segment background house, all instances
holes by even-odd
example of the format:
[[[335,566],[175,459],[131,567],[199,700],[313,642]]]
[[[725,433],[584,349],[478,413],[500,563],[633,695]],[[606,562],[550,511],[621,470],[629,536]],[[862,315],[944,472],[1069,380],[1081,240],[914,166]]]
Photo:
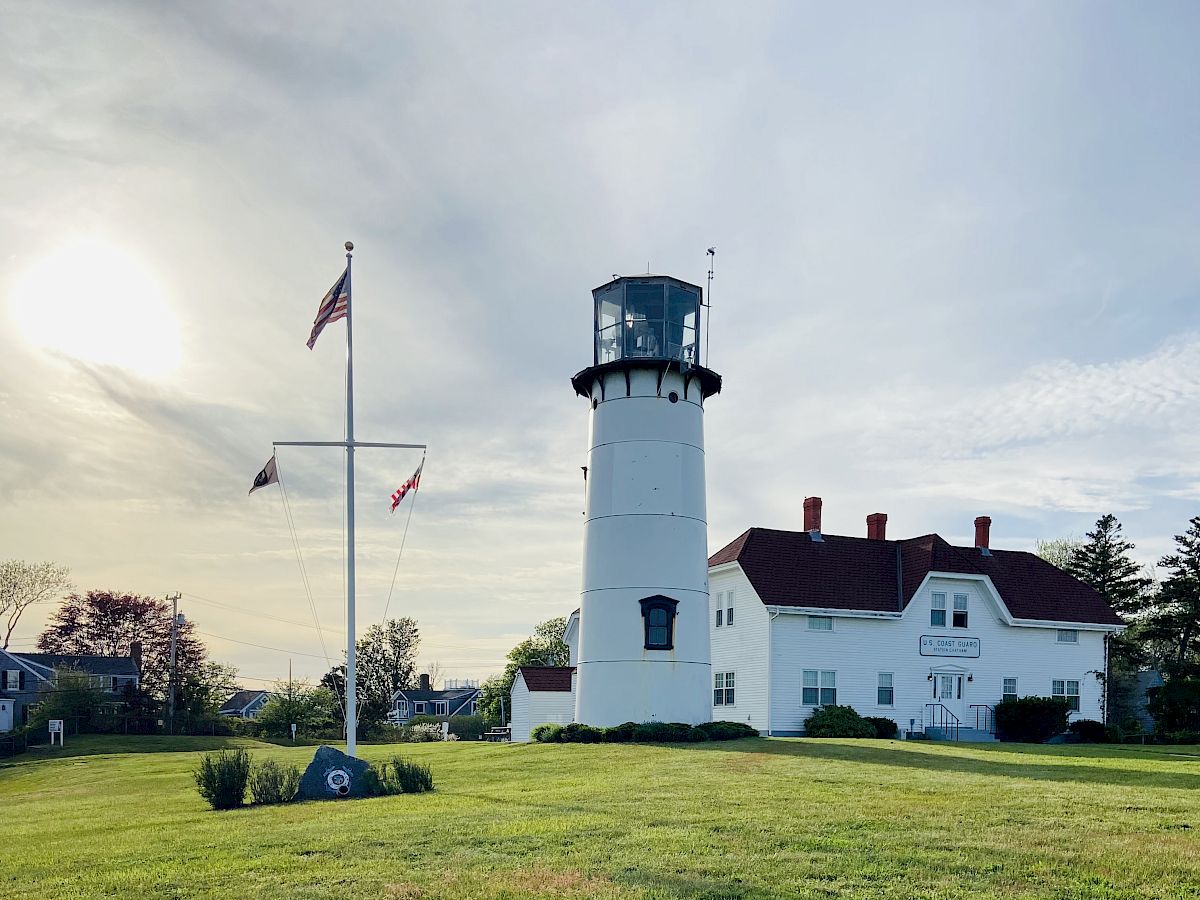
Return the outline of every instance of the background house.
[[[429,674],[420,674],[418,688],[399,690],[393,695],[391,721],[403,725],[416,716],[434,716],[440,718],[476,714],[480,689],[475,681],[448,681],[442,690],[432,690]]]
[[[262,708],[272,695],[270,691],[256,690],[240,690],[231,696],[218,710],[218,715],[246,719],[255,719]]]
[[[85,656],[33,653],[17,653],[0,650],[0,733],[22,727],[28,722],[30,711],[40,700],[40,693],[53,688],[57,669],[73,669],[87,674],[93,686],[103,693],[106,704],[116,708],[122,706],[127,689],[137,689],[140,682],[140,653],[135,644],[134,655],[119,657]]]

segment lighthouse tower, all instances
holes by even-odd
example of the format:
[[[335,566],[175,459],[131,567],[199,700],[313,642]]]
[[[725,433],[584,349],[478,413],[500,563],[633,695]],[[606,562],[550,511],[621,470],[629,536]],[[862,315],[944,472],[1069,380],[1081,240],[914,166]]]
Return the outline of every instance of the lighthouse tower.
[[[576,690],[575,721],[596,726],[651,721],[698,723],[712,719],[703,414],[704,400],[721,390],[721,377],[701,364],[701,288],[670,277],[648,276],[620,277],[594,290],[594,363],[571,379],[576,393],[588,399],[591,408]]]

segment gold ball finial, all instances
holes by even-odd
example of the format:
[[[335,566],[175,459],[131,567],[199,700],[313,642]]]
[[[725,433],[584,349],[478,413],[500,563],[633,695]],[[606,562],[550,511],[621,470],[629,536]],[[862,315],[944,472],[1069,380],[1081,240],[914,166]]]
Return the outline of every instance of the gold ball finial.
[[[354,247],[353,242],[349,241],[345,241],[345,249],[348,251],[353,251]]]

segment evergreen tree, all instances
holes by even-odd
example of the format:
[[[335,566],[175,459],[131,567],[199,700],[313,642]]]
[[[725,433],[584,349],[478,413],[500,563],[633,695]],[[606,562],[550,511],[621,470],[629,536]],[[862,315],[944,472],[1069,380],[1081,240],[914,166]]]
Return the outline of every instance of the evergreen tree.
[[[1170,651],[1166,661],[1172,674],[1184,677],[1200,673],[1200,515],[1191,519],[1186,534],[1175,536],[1176,552],[1163,557],[1158,564],[1169,572],[1153,602],[1148,604],[1144,619],[1144,630],[1148,639],[1169,645]]]
[[[1098,519],[1094,530],[1086,534],[1086,540],[1073,551],[1065,568],[1071,574],[1093,588],[1116,612],[1127,615],[1136,613],[1141,609],[1151,580],[1142,574],[1142,569],[1129,555],[1136,545],[1124,538],[1121,525],[1114,515],[1106,514]]]

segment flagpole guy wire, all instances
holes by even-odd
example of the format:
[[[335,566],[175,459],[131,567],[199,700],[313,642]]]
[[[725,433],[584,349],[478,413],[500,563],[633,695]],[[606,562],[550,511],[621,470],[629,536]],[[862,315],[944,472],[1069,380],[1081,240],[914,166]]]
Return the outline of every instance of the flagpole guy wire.
[[[408,513],[391,581],[381,620],[381,624],[386,622],[400,563],[406,541],[407,535],[419,493],[419,490],[414,490],[412,501],[409,506]],[[423,454],[419,469],[423,469],[426,454]]]

